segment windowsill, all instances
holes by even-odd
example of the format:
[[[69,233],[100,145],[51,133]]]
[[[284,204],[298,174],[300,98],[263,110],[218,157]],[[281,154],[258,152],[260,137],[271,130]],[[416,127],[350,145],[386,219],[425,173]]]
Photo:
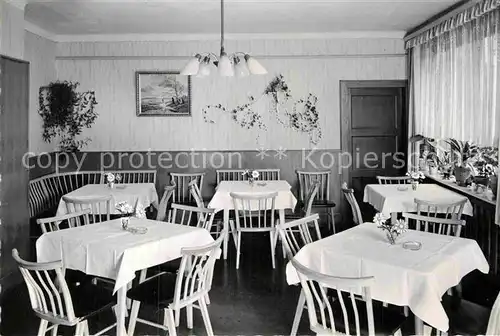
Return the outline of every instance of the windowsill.
[[[496,202],[493,198],[493,194],[489,189],[485,192],[480,194],[473,191],[470,188],[458,186],[455,182],[443,178],[439,176],[434,176],[426,174],[424,175],[431,180],[432,180],[450,188],[461,193],[480,200],[490,204],[496,207]]]

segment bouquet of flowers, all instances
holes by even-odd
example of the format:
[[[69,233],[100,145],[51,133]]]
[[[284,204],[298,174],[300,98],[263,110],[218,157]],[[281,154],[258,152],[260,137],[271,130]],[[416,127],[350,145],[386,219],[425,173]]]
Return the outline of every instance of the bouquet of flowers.
[[[121,219],[123,229],[127,230],[129,227],[128,228],[129,222],[129,217],[133,217],[143,219],[141,218],[146,218],[146,213],[143,206],[138,202],[136,204],[135,208],[133,207],[125,201],[124,201],[117,203],[115,206],[118,211],[123,215],[126,216]]]
[[[110,188],[113,188],[115,182],[119,183],[121,180],[121,176],[120,174],[116,174],[116,175],[112,173],[105,173],[104,175],[106,179],[107,183]]]
[[[423,172],[421,171],[413,171],[411,172],[407,172],[406,175],[410,177],[413,191],[414,190],[416,190],[419,183],[423,181],[425,178],[425,176]]]
[[[377,213],[372,221],[379,226],[377,227],[386,232],[387,237],[391,245],[395,244],[398,237],[404,233],[408,228],[407,223],[402,219],[398,219],[395,224],[390,223],[389,218],[381,213]]]
[[[242,174],[243,176],[247,176],[248,180],[251,186],[252,184],[253,186],[254,181],[259,178],[260,175],[258,171],[256,170],[250,170],[246,169]]]

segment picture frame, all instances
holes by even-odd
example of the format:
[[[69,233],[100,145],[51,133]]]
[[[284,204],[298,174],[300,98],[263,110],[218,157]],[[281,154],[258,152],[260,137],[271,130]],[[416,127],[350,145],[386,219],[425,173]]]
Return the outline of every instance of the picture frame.
[[[136,71],[136,115],[140,117],[147,116],[187,117],[191,115],[191,76],[181,76],[179,71]]]

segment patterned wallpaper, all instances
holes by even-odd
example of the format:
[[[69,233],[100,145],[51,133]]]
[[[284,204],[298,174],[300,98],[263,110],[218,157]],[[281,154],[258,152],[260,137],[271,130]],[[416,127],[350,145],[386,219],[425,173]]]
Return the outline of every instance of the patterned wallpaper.
[[[259,96],[272,78],[278,74],[283,74],[296,100],[312,93],[318,97],[317,107],[324,139],[315,147],[323,149],[340,149],[339,80],[405,79],[406,75],[403,41],[399,39],[345,39],[319,40],[263,40],[227,41],[226,51],[250,51],[259,58],[269,71],[269,75],[248,77],[243,79],[212,76],[208,78],[192,78],[192,117],[136,117],[135,86],[135,70],[179,70],[185,64],[185,60],[154,58],[164,56],[181,56],[190,55],[198,51],[217,51],[218,41],[159,42],[85,42],[59,43],[56,61],[57,78],[63,80],[73,80],[81,83],[80,90],[95,90],[99,116],[95,125],[83,134],[93,139],[87,149],[93,151],[146,150],[254,150],[258,147],[296,149],[311,148],[308,135],[284,128],[269,114],[268,102],[260,101],[255,110],[262,114],[269,131],[243,130],[226,115],[215,114],[216,125],[204,123],[201,111],[206,105],[221,103],[230,108],[247,102],[248,96]],[[40,136],[32,129],[33,139]],[[88,58],[70,59],[75,56]]]

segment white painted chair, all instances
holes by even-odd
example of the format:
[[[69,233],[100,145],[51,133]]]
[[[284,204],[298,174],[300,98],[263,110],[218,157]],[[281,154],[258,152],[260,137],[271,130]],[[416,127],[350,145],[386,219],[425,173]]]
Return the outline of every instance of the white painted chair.
[[[275,200],[278,194],[276,191],[271,193],[254,194],[234,193],[230,193],[234,206],[236,221],[236,246],[237,250],[236,265],[236,269],[239,269],[241,245],[241,235],[245,232],[269,232],[272,263],[273,270],[275,267],[275,245],[276,240],[275,217]]]
[[[90,336],[88,322],[88,318],[116,304],[116,300],[112,297],[112,293],[97,286],[70,287],[65,280],[61,261],[42,263],[29,262],[20,258],[17,249],[12,249],[12,256],[17,263],[28,289],[30,301],[33,311],[41,319],[37,336],[43,336],[49,331],[54,335],[58,335],[58,326],[76,327],[75,335]],[[94,334],[92,335],[102,335],[117,325],[115,323]]]
[[[404,213],[402,215],[409,227],[414,228],[419,231],[423,231],[438,234],[459,237],[462,229],[466,224],[465,220],[451,219],[418,215],[414,214]]]
[[[169,213],[168,222],[171,223],[202,228],[210,232],[213,222],[215,214],[215,209],[202,208],[179,204],[174,203]]]
[[[354,190],[349,188],[348,187],[346,182],[345,181],[342,185],[342,189],[341,190],[349,204],[353,215],[353,220],[354,224],[358,225],[363,223],[363,221],[361,211],[357,201],[354,195]]]
[[[62,199],[66,203],[67,213],[81,212],[87,209],[90,209],[89,217],[91,223],[98,223],[110,220],[111,204],[112,196],[104,196],[89,198],[91,197],[81,197],[63,196]]]
[[[245,169],[222,169],[220,170],[216,170],[216,180],[218,185],[222,181],[244,181],[248,179],[248,176],[244,175]],[[259,180],[267,181],[271,181],[280,180],[280,169],[253,169],[259,172]]]
[[[167,217],[167,212],[168,214],[171,199],[172,199],[175,188],[176,187],[172,185],[168,185],[164,187],[164,192],[160,201],[157,213],[156,220],[159,221],[164,221]]]
[[[296,171],[299,184],[299,200],[304,203],[308,192],[315,183],[319,185],[318,191],[311,207],[318,209],[326,210],[328,215],[330,228],[333,233],[336,233],[335,220],[335,213],[334,209],[336,205],[330,198],[331,171],[318,171],[314,172],[300,171]]]
[[[450,219],[461,219],[464,207],[467,202],[467,198],[457,202],[439,203],[431,202],[424,200],[415,198],[414,201],[417,207],[417,211],[416,211],[418,215],[423,215],[431,217],[440,217]]]
[[[175,186],[173,196],[173,202],[179,204],[194,204],[194,199],[193,199],[189,190],[189,184],[192,180],[196,180],[201,195],[201,193],[203,186],[203,181],[205,173],[170,173],[171,178],[170,183],[171,185]]]
[[[285,220],[289,220],[289,219],[293,220],[298,219],[305,217],[310,216],[312,212],[313,203],[319,189],[319,184],[317,183],[311,186],[309,191],[308,192],[304,201],[303,207],[299,209],[293,213],[289,214],[285,213]]]
[[[163,273],[139,284],[128,291],[127,296],[133,301],[128,330],[129,336],[134,334],[136,323],[138,322],[153,326],[168,331],[170,336],[176,336],[176,328],[179,324],[180,318],[179,310],[186,308],[187,316],[187,325],[189,329],[193,329],[193,308],[200,309],[208,336],[214,336],[209,316],[206,300],[212,285],[213,271],[215,263],[221,252],[220,247],[227,232],[225,230],[216,241],[203,247],[185,248],[181,250],[182,258],[178,274]],[[164,310],[164,323],[160,324],[138,318],[139,307],[143,303]]]
[[[327,275],[316,272],[306,267],[292,258],[291,263],[297,271],[301,283],[303,296],[307,304],[310,330],[317,335],[366,335],[373,336],[377,334],[386,335],[401,334],[400,327],[404,320],[404,316],[387,319],[391,323],[386,325],[377,324],[377,333],[375,327],[376,323],[371,292],[374,277],[358,277],[346,278]],[[336,292],[335,300],[326,293],[328,289]],[[362,294],[362,300],[355,298],[358,294]]]
[[[90,222],[89,215],[91,211],[90,209],[85,209],[84,211],[67,214],[62,216],[58,216],[47,218],[37,219],[37,224],[40,225],[42,232],[45,233],[60,230],[63,224],[69,228],[76,227],[89,224]]]
[[[319,218],[318,213],[307,217],[289,222],[285,224],[280,224],[276,225],[276,229],[284,246],[288,259],[292,260],[299,250],[306,245],[322,238],[321,237],[318,224]],[[302,301],[302,304],[298,303],[292,327],[291,335],[295,336],[297,333],[303,310],[307,308]],[[301,296],[303,299],[303,295],[301,292]]]
[[[377,179],[379,184],[410,184],[411,182],[411,178],[408,176],[395,177],[389,176],[378,176],[376,177]]]
[[[115,181],[115,183],[156,183],[156,177],[157,173],[156,170],[117,170],[113,171],[102,171],[101,174],[100,184],[107,183],[105,174],[110,173],[114,174],[116,176],[118,173],[121,177],[121,181]]]
[[[198,208],[206,208],[205,202],[203,201],[200,190],[195,179],[189,183],[189,189],[192,196]],[[217,238],[223,228],[223,220],[222,211],[217,211],[214,216],[213,223],[210,233],[215,235]],[[230,222],[234,223],[231,219]]]

